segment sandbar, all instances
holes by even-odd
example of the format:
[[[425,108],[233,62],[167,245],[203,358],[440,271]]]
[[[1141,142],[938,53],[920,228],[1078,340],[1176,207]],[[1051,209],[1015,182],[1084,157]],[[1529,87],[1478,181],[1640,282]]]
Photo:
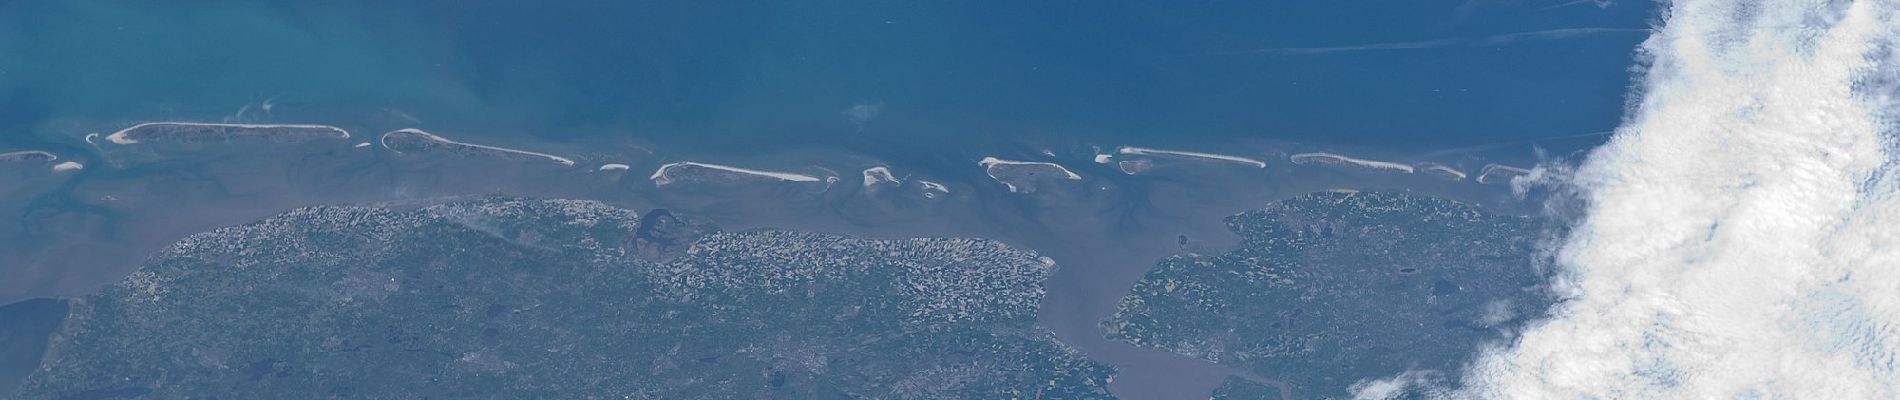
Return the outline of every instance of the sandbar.
[[[347,131],[337,127],[324,125],[290,124],[240,124],[173,122],[148,122],[135,125],[107,135],[104,139],[115,144],[125,145],[154,140],[166,140],[190,142],[222,140],[255,137],[286,141],[294,141],[318,139],[347,139],[351,137]]]
[[[669,174],[674,168],[702,168],[726,172],[772,178],[778,180],[796,182],[817,182],[822,180],[813,176],[791,173],[756,170],[715,164],[686,161],[666,164],[659,167],[649,178],[657,185],[666,185],[675,181]]]
[[[1529,175],[1532,171],[1527,169],[1496,164],[1487,164],[1481,169],[1480,174],[1476,181],[1481,184],[1507,183],[1515,177]]]
[[[946,194],[950,192],[949,188],[942,184],[925,180],[917,180],[924,191],[923,196],[926,198],[935,198],[939,193]]]
[[[863,181],[862,185],[865,187],[871,187],[880,184],[901,184],[900,180],[894,176],[888,168],[884,166],[876,166],[862,170]]]
[[[1431,162],[1424,162],[1416,165],[1423,173],[1448,179],[1454,181],[1461,181],[1467,178],[1468,175],[1464,172],[1445,165]]]
[[[1169,156],[1214,161],[1237,163],[1258,168],[1266,168],[1266,162],[1250,158],[1218,154],[1197,152],[1155,149],[1125,146],[1118,149],[1118,153],[1125,155],[1158,156]],[[1098,156],[1098,162],[1104,162]]]
[[[1295,154],[1289,157],[1289,161],[1296,164],[1318,164],[1352,166],[1402,173],[1415,173],[1415,168],[1409,165],[1383,161],[1359,159],[1336,154],[1316,152]]]
[[[379,140],[383,147],[402,153],[405,147],[411,150],[424,150],[431,145],[473,152],[478,154],[492,153],[506,157],[525,157],[535,159],[543,159],[555,162],[565,166],[574,166],[575,162],[567,158],[544,153],[535,152],[492,146],[453,141],[428,132],[412,128],[407,128],[385,133]],[[421,141],[419,145],[415,147],[401,142],[410,140]],[[392,138],[398,140],[396,145],[391,144]]]

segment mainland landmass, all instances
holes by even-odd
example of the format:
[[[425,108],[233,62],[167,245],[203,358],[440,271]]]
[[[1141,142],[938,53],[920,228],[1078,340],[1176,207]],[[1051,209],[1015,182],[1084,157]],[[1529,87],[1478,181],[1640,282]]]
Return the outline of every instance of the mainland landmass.
[[[1132,287],[1116,314],[1102,324],[1110,338],[1212,361],[1285,382],[1297,398],[1349,398],[1355,383],[1406,375],[1447,379],[1455,376],[1485,342],[1506,339],[1528,319],[1544,314],[1554,301],[1542,286],[1550,277],[1536,269],[1534,243],[1542,226],[1532,218],[1494,214],[1460,202],[1404,193],[1342,190],[1304,195],[1227,218],[1226,225],[1241,238],[1240,246],[1223,254],[1180,254],[1163,260]],[[1214,398],[1264,398],[1244,394],[1264,391],[1252,382],[1228,381]]]
[[[71,303],[71,314],[52,339],[46,358],[15,394],[21,399],[179,398],[895,398],[1074,399],[1107,398],[1112,369],[1087,359],[1033,324],[1054,261],[989,240],[952,238],[873,240],[791,231],[721,232],[654,211],[647,216],[596,202],[489,197],[425,205],[302,208],[261,221],[190,236],[154,256],[124,280]]]
[[[877,240],[785,230],[726,232],[706,221],[657,209],[641,213],[591,201],[482,197],[410,203],[302,208],[260,221],[189,236],[149,259],[132,275],[91,295],[56,305],[66,321],[51,332],[41,359],[13,395],[22,399],[369,397],[425,398],[1107,398],[1115,370],[1068,347],[1035,323],[1055,261],[986,239],[932,238]],[[1401,192],[1336,190],[1299,196],[1225,219],[1242,241],[1222,254],[1181,253],[1162,260],[1134,285],[1102,327],[1109,338],[1233,367],[1242,372],[1211,391],[1214,399],[1340,398],[1381,379],[1409,377],[1447,386],[1486,341],[1505,340],[1552,305],[1533,249],[1545,226],[1535,218],[1495,214],[1460,202]],[[1045,173],[1051,166],[1020,164]]]

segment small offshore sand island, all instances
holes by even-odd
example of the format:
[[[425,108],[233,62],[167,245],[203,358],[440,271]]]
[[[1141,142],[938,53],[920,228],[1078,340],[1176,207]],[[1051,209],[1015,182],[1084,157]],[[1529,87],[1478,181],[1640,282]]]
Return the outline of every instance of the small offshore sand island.
[[[254,139],[260,139],[278,142],[299,142],[316,140],[349,139],[351,134],[342,128],[325,125],[275,124],[234,124],[178,122],[149,122],[135,125],[107,135],[104,140],[115,144],[124,145],[155,141],[172,142],[209,142]]]
[[[1303,153],[1291,155],[1288,160],[1295,164],[1308,164],[1367,169],[1383,172],[1392,172],[1409,174],[1415,172],[1415,167],[1408,165],[1391,162],[1361,159],[1331,153],[1316,152],[1312,153]]]
[[[730,179],[737,177],[745,177],[768,178],[772,180],[792,182],[818,182],[824,179],[808,175],[792,173],[767,171],[713,164],[685,161],[666,164],[657,168],[650,178],[658,187],[687,181],[702,180]]]
[[[862,185],[867,188],[874,187],[881,184],[894,185],[901,185],[902,181],[894,176],[887,166],[876,166],[862,170],[863,181]]]
[[[453,141],[419,129],[409,128],[385,133],[379,140],[384,147],[399,153],[422,152],[439,152],[469,156],[488,157],[504,159],[534,161],[550,161],[565,166],[572,166],[576,164],[573,160],[563,157],[542,153],[506,148]]]
[[[1004,160],[994,157],[986,157],[979,161],[978,165],[984,167],[986,174],[994,180],[1005,185],[1006,189],[1013,193],[1030,193],[1035,191],[1035,182],[1043,180],[1051,179],[1068,180],[1082,180],[1081,176],[1058,164],[1047,162],[1020,161]]]
[[[1124,155],[1132,155],[1154,157],[1168,157],[1220,162],[1235,163],[1256,168],[1266,168],[1266,163],[1257,159],[1219,154],[1186,151],[1168,150],[1124,146],[1118,149],[1117,153]],[[1106,163],[1105,155],[1098,155],[1096,159],[1097,163]]]
[[[1480,174],[1476,180],[1479,184],[1509,184],[1511,180],[1517,177],[1530,175],[1532,171],[1528,169],[1497,164],[1487,164],[1480,170]]]
[[[940,183],[924,180],[916,180],[924,192],[923,195],[926,198],[934,198],[941,194],[948,194],[951,190],[945,185]]]
[[[1422,174],[1445,179],[1452,181],[1463,181],[1468,175],[1464,172],[1442,164],[1431,162],[1424,162],[1416,165]]]

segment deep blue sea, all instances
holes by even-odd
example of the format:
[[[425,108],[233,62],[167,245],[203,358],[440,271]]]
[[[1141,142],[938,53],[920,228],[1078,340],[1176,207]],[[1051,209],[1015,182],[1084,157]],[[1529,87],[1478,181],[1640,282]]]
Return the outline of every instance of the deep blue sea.
[[[603,136],[635,137],[668,151],[742,153],[799,145],[837,146],[872,153],[995,147],[1033,141],[1211,148],[1240,139],[1417,149],[1523,141],[1608,130],[1617,124],[1631,73],[1628,69],[1655,11],[1648,2],[1534,1],[1254,2],[1206,1],[1160,4],[1139,1],[805,2],[536,2],[459,1],[191,2],[19,1],[0,4],[0,148],[29,147],[154,119],[408,125],[472,135],[561,140]]]

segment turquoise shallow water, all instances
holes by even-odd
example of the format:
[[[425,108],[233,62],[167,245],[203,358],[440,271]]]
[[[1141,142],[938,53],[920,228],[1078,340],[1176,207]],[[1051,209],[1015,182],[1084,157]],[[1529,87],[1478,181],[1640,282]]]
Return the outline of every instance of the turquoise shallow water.
[[[684,151],[741,153],[791,145],[840,146],[867,153],[894,153],[952,145],[982,148],[1030,140],[1199,147],[1258,139],[1426,149],[1521,140],[1604,130],[1618,122],[1634,44],[1642,39],[1648,5],[1544,2],[1423,1],[1380,5],[1209,3],[1163,8],[1140,2],[967,2],[924,4],[817,2],[763,5],[739,2],[525,4],[513,2],[194,2],[186,4],[24,1],[0,7],[0,147],[19,147],[151,119],[331,122],[363,121],[530,139],[626,136]]]

